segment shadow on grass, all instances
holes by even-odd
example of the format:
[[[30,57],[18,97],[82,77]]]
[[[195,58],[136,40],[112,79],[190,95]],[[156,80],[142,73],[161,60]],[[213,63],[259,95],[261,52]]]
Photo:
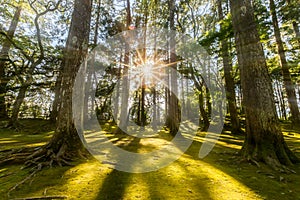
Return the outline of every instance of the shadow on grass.
[[[49,195],[53,194],[67,196],[71,199],[181,199],[225,199],[221,193],[230,193],[230,187],[226,188],[226,181],[222,176],[222,172],[246,187],[251,189],[265,199],[299,199],[300,172],[299,165],[294,167],[299,174],[278,174],[270,170],[264,166],[260,168],[246,163],[241,163],[237,153],[243,142],[243,138],[239,136],[237,137],[227,134],[222,134],[220,139],[210,154],[201,161],[198,157],[198,153],[204,139],[202,135],[195,138],[192,144],[182,157],[170,165],[156,171],[140,174],[122,172],[108,167],[95,161],[91,162],[79,163],[74,167],[67,167],[48,169],[44,170],[31,180],[27,182],[15,191],[11,193],[11,198]],[[28,176],[29,170],[20,170],[18,166],[6,166],[0,169],[0,195],[5,194],[10,187],[27,176]],[[110,139],[114,139],[123,148],[132,152],[136,152],[145,147],[140,141],[140,139],[127,138],[123,136],[110,136]],[[289,136],[288,144],[295,146],[299,145],[293,136]],[[5,175],[13,172],[13,174],[6,176]],[[226,199],[235,199],[233,197]],[[2,197],[0,199],[7,199]]]
[[[232,140],[231,139],[232,135],[227,135],[221,134],[219,141],[215,146],[212,152],[206,157],[202,161],[222,171],[232,177],[239,182],[246,186],[265,199],[272,199],[276,200],[287,199],[289,200],[300,199],[300,188],[298,187],[300,184],[300,164],[294,165],[293,168],[298,174],[284,174],[275,172],[262,163],[260,168],[245,162],[242,162],[240,156],[237,154],[239,150],[232,146],[232,144],[241,146],[243,143],[243,138],[239,136]],[[201,147],[203,141],[195,139],[193,143],[186,153],[188,155],[192,156],[194,160],[199,160],[197,152]],[[299,142],[294,137],[288,136],[289,138],[287,141],[289,147],[295,146]],[[298,157],[300,157],[300,152],[295,152]],[[228,145],[224,144],[225,141]]]
[[[129,182],[129,180],[132,174],[130,173],[119,171],[113,168],[112,172],[107,175],[103,182],[102,186],[99,191],[98,195],[96,199],[108,199],[106,200],[115,199],[123,199],[124,194],[127,186],[128,186]],[[139,144],[140,138],[127,137],[130,138],[128,143],[122,143],[118,146],[121,148],[130,149],[131,152],[133,152],[137,153],[140,145]],[[121,135],[122,136],[116,135],[117,141],[123,140],[125,136]],[[117,161],[115,164],[118,165],[118,164],[122,164]],[[114,136],[110,136],[110,139],[114,138]]]
[[[17,131],[12,129],[6,128],[0,128],[0,151],[3,150],[7,150],[24,147],[25,148],[27,147],[40,146],[46,143],[51,137],[53,133],[54,128],[54,124],[48,121],[44,120],[36,120],[26,119],[24,120],[20,120],[20,124],[21,123],[23,127],[21,130]]]

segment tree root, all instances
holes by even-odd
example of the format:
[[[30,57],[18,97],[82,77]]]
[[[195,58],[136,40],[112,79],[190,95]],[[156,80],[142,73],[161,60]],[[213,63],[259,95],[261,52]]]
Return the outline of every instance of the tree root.
[[[39,165],[37,169],[35,170],[28,176],[20,182],[16,184],[16,185],[9,189],[8,193],[7,194],[8,198],[9,197],[11,192],[13,191],[18,187],[23,184],[27,181],[31,179],[36,173],[42,169],[42,165]]]
[[[28,156],[32,154],[35,150],[37,148],[23,148],[19,149],[5,150],[0,151],[0,167],[1,165],[12,164],[22,164],[26,161]]]
[[[73,161],[72,157],[73,156],[66,152],[66,145],[62,145],[58,152],[56,153],[55,154],[51,148],[48,149],[47,146],[40,147],[39,149],[35,149],[35,151],[28,151],[27,149],[26,153],[22,152],[26,150],[18,150],[8,151],[8,153],[9,157],[3,160],[0,164],[8,163],[8,162],[13,160],[17,158],[22,158],[24,165],[21,169],[33,167],[31,168],[31,172],[28,176],[18,183],[8,191],[8,196],[10,196],[10,193],[23,184],[31,179],[40,171],[44,168],[49,167],[53,167],[54,165],[63,166],[73,166],[75,165],[70,162]],[[27,199],[45,199],[45,197],[35,197],[33,198],[24,198]],[[58,195],[56,199],[63,199],[59,196]],[[54,199],[52,197],[48,199]]]
[[[251,158],[250,158],[249,157],[248,162],[255,164],[258,168],[261,168],[260,163],[259,165],[259,161],[258,163],[255,159]]]
[[[268,166],[273,170],[281,173],[285,173],[287,174],[292,173],[296,174],[296,171],[295,171],[288,167],[280,163],[275,159],[268,157],[261,161],[264,163]],[[242,162],[244,161],[255,165],[259,168],[261,168],[260,162],[253,157],[249,156],[248,155],[246,159],[245,157],[242,161]]]
[[[50,168],[56,165],[60,166],[74,166],[74,164],[70,163],[73,161],[72,156],[68,153],[66,151],[66,145],[62,145],[58,152],[59,153],[54,153],[52,149],[47,149],[47,147],[42,148],[35,152],[31,155],[27,157],[27,162],[26,160],[24,168],[33,167],[31,166],[35,167],[41,164],[43,168],[48,166]]]

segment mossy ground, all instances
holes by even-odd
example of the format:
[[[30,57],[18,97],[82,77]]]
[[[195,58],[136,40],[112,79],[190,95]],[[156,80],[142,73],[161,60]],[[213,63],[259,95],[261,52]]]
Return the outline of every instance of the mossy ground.
[[[45,169],[10,193],[9,198],[7,194],[12,187],[29,175],[29,169],[21,169],[22,165],[5,165],[0,167],[0,199],[12,199],[16,198],[50,196],[56,195],[63,196],[69,199],[107,199],[112,200],[125,199],[129,200],[134,199],[221,199],[244,199],[248,200],[259,199],[286,199],[295,200],[300,199],[300,164],[293,167],[297,174],[285,174],[274,172],[262,164],[260,168],[245,162],[241,162],[237,154],[243,142],[243,136],[233,136],[225,131],[211,153],[203,159],[198,158],[199,149],[204,139],[204,133],[199,133],[188,151],[177,160],[168,166],[153,172],[138,174],[117,171],[106,164],[102,164],[93,158],[75,163],[77,165],[70,167],[57,167]],[[19,132],[9,129],[0,129],[0,150],[15,148],[38,146],[45,144],[53,134],[52,125],[45,121],[39,120],[26,120],[21,123],[25,126]],[[300,132],[292,129],[287,125],[283,124],[285,137],[291,149],[300,157]],[[132,148],[140,144],[131,143]]]

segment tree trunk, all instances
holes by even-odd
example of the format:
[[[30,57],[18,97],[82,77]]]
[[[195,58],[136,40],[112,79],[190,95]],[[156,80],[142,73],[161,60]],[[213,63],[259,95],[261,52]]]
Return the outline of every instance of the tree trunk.
[[[227,99],[230,117],[231,127],[231,133],[234,134],[239,134],[241,133],[240,124],[237,112],[236,105],[236,101],[235,90],[234,81],[231,75],[232,66],[231,63],[229,53],[228,43],[228,39],[227,38],[221,41],[221,54],[223,61],[224,72],[225,82],[226,95]],[[219,19],[220,21],[224,19],[223,15],[222,2],[221,0],[218,0],[218,11]],[[221,25],[221,30],[222,28],[222,23]]]
[[[170,57],[169,62],[174,64],[170,66],[172,70],[170,72],[170,80],[172,92],[170,93],[170,97],[168,102],[169,106],[167,119],[167,126],[170,130],[170,134],[172,135],[176,135],[179,129],[180,121],[180,110],[179,103],[178,99],[174,93],[178,93],[177,73],[176,75],[177,68],[176,59],[175,45],[176,45],[174,36],[172,32],[171,32],[170,41],[170,47],[169,47],[171,51],[170,53]],[[170,16],[169,14],[170,24],[170,29],[171,31],[175,31],[176,30],[175,25],[175,0],[169,0],[169,8]]]
[[[278,96],[280,110],[282,111],[282,117],[285,121],[287,118],[285,104],[285,103],[283,95],[282,89],[279,85],[279,80],[275,80],[275,83]]]
[[[84,116],[83,121],[85,122],[89,120],[89,98],[91,98],[90,92],[92,76],[93,76],[95,70],[94,67],[89,67],[87,70],[88,75],[87,76],[87,80],[85,86],[85,91],[84,104]],[[95,48],[97,46],[99,33],[100,20],[101,8],[101,0],[98,0],[97,8],[96,13],[95,27],[94,31],[93,46]],[[95,56],[96,52],[93,52],[93,56],[91,62],[92,63],[91,66],[94,66],[95,64]],[[92,110],[94,109],[92,106]]]
[[[18,120],[20,109],[23,102],[25,98],[26,94],[26,92],[28,88],[31,85],[25,84],[20,88],[20,89],[16,99],[13,105],[12,114],[10,121],[10,123],[9,124],[15,127],[16,127]]]
[[[142,78],[141,99],[141,126],[143,130],[146,125],[146,121],[147,119],[145,107],[145,97],[146,93],[145,91],[147,86],[146,85],[145,81],[145,76],[143,76]],[[146,36],[147,31],[148,15],[147,9],[148,10],[147,2],[146,2],[144,11],[145,9],[144,17],[145,17],[143,26],[145,31],[143,40],[144,39],[143,57],[143,62],[145,62],[147,53],[146,44],[147,46],[146,40],[147,42],[147,34]]]
[[[130,54],[128,51],[129,51],[129,47],[128,44],[125,44],[125,49],[124,64],[122,80],[122,92],[121,96],[122,102],[119,127],[116,132],[117,133],[123,133],[127,131],[128,119],[128,109],[129,93],[129,89],[130,85],[128,75],[128,66]],[[127,0],[127,5],[126,11],[127,13],[126,26],[127,30],[131,23],[131,13],[130,0]]]
[[[58,73],[59,73],[55,83],[55,92],[54,90],[55,95],[52,105],[52,109],[50,115],[50,119],[52,122],[56,122],[58,114],[58,110],[59,106],[61,90],[62,74],[62,69],[60,68]]]
[[[17,7],[17,9],[15,13],[11,23],[8,31],[6,35],[7,38],[5,39],[3,44],[2,45],[2,49],[0,53],[0,119],[4,119],[8,117],[6,105],[5,100],[5,96],[7,92],[7,89],[6,89],[8,81],[9,81],[5,74],[5,68],[6,60],[9,59],[8,53],[10,49],[11,45],[11,42],[8,40],[13,38],[17,25],[18,24],[22,8],[21,6],[19,7]]]
[[[291,114],[291,117],[293,125],[299,125],[300,123],[300,115],[295,91],[295,87],[291,79],[291,74],[290,76],[289,67],[286,58],[282,39],[279,27],[278,22],[276,11],[276,7],[274,1],[275,0],[270,0],[270,8],[272,17],[272,21],[276,40],[278,49],[278,53],[280,58],[282,70],[283,80],[285,88],[287,95],[288,102]]]
[[[299,160],[290,150],[285,142],[283,135],[280,128],[278,119],[276,114],[275,105],[271,80],[269,76],[262,46],[260,42],[255,20],[254,19],[254,12],[250,0],[239,1],[231,0],[230,3],[237,52],[238,58],[238,62],[241,74],[241,81],[243,96],[243,101],[246,118],[246,135],[244,144],[241,151],[241,155],[248,160],[264,162],[276,170],[283,168],[283,165],[290,165],[299,161]]]
[[[200,115],[202,116],[203,124],[202,129],[201,127],[201,131],[207,131],[209,127],[210,124],[208,115],[205,110],[204,105],[203,91],[201,90],[199,90],[199,95],[198,95]],[[202,122],[201,123],[201,118],[199,118],[199,126],[201,126]]]
[[[59,111],[57,119],[55,134],[47,145],[43,148],[39,150],[29,157],[29,165],[34,159],[34,163],[40,161],[45,165],[51,165],[55,163],[59,165],[68,164],[67,159],[71,160],[81,155],[84,148],[75,128],[72,112],[72,91],[76,75],[82,62],[87,54],[88,46],[92,4],[91,0],[75,0],[74,6],[74,10],[72,14],[72,18],[62,64],[62,78]]]

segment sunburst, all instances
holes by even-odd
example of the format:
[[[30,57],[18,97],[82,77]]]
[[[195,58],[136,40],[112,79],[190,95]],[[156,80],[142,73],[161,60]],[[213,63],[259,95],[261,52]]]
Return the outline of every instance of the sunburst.
[[[157,84],[158,82],[162,82],[163,78],[166,76],[167,72],[167,68],[175,65],[183,60],[179,60],[171,63],[167,62],[163,59],[161,55],[158,55],[158,51],[154,51],[149,55],[146,56],[145,48],[141,50],[137,49],[135,50],[136,54],[135,60],[128,64],[120,62],[116,62],[116,64],[122,65],[129,68],[129,76],[131,80],[139,82],[143,87],[150,87]]]

